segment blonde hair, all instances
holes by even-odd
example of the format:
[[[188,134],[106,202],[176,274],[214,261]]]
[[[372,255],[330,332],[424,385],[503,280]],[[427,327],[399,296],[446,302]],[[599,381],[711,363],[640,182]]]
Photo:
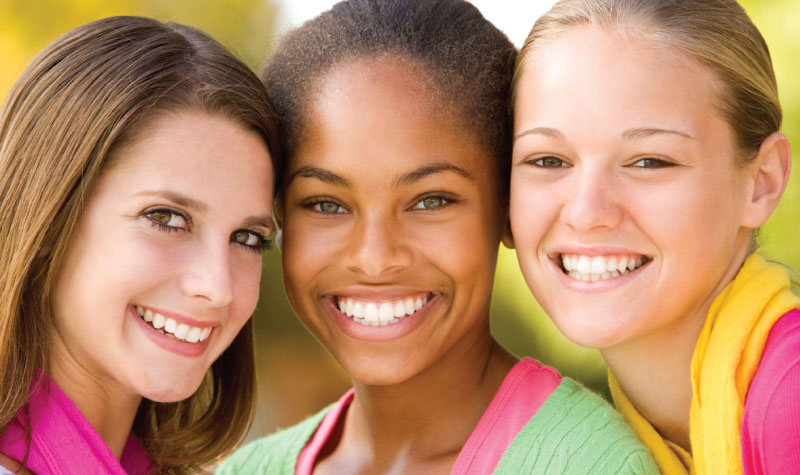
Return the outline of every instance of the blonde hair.
[[[262,136],[274,160],[279,157],[276,119],[263,85],[255,74],[206,34],[188,27],[137,17],[112,17],[80,26],[52,42],[30,64],[13,87],[0,110],[0,270],[0,433],[4,432],[17,413],[26,406],[36,367],[47,371],[52,295],[55,281],[87,199],[102,172],[107,169],[115,148],[135,139],[157,115],[177,110],[195,110],[225,117]],[[254,368],[252,322],[248,322],[229,348],[213,364],[196,394],[184,401],[169,403],[141,402],[133,429],[161,473],[182,473],[195,471],[234,446],[248,429],[254,405]]]
[[[517,59],[512,87],[514,91],[530,55],[549,40],[572,27],[586,25],[640,34],[656,42],[675,49],[709,69],[725,87],[715,103],[734,131],[737,146],[740,151],[739,163],[745,163],[753,158],[763,141],[772,133],[780,129],[782,114],[771,58],[765,41],[742,7],[735,0],[561,0],[548,12],[536,21]]]

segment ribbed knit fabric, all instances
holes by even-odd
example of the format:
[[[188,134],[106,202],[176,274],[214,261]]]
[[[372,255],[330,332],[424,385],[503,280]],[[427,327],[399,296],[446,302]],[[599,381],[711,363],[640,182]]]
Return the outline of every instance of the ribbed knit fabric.
[[[742,459],[744,475],[800,473],[800,394],[800,311],[796,310],[786,314],[773,326],[757,371],[747,393],[741,430]]]
[[[494,474],[656,474],[660,473],[649,451],[639,440],[622,418],[608,403],[566,377],[556,390],[514,440],[495,470]]]
[[[239,449],[214,472],[219,475],[239,475],[243,474],[254,475],[258,474],[271,475],[293,475],[300,452],[314,433],[324,417],[332,405],[296,425],[250,443]]]
[[[658,468],[648,451],[617,412],[606,402],[568,378],[564,378],[561,383],[512,442],[493,473],[500,475],[544,474],[659,474]],[[294,475],[298,456],[330,408],[329,408],[291,428],[251,443],[240,449],[219,467],[218,474],[267,474]]]

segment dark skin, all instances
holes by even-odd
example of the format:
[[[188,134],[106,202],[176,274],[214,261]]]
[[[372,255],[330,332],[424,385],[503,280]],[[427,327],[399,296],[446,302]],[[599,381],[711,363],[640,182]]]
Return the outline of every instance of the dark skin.
[[[474,134],[455,123],[453,116],[428,96],[424,70],[391,58],[340,65],[323,77],[308,117],[313,117],[289,165],[281,220],[284,231],[283,254],[287,294],[298,316],[352,376],[356,397],[317,460],[314,474],[373,473],[449,473],[465,443],[516,360],[490,336],[489,309],[496,256],[506,214],[499,201],[500,190],[491,153],[472,139]],[[365,326],[339,313],[333,303],[348,298],[379,303],[425,294],[429,302],[417,313],[388,326]]]

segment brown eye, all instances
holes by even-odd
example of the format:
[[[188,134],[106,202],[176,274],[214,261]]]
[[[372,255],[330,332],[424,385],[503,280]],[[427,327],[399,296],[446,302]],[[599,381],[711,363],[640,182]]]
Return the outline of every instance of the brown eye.
[[[188,219],[177,212],[164,208],[160,208],[158,209],[153,209],[144,213],[144,214],[154,225],[167,230],[173,230],[188,229]]]
[[[246,248],[257,252],[261,252],[269,248],[270,241],[260,234],[252,231],[242,230],[238,230],[231,235],[231,239],[233,242]]]

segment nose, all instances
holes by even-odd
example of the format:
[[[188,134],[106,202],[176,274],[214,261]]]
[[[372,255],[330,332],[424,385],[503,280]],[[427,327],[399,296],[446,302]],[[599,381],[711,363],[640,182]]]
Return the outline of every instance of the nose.
[[[412,255],[410,250],[406,244],[402,227],[395,217],[375,214],[361,216],[356,222],[354,228],[349,234],[345,249],[341,256],[342,264],[349,270],[365,277],[374,279],[386,276],[408,267],[411,263]]]
[[[200,299],[215,307],[221,307],[229,304],[233,298],[233,278],[230,259],[230,242],[196,242],[194,250],[189,258],[180,282],[181,288],[184,294],[194,299]]]
[[[623,219],[623,211],[618,199],[618,185],[613,178],[612,173],[606,170],[585,168],[577,170],[572,178],[571,183],[565,191],[566,195],[565,202],[561,211],[561,221],[576,230],[584,233],[597,232],[617,228]]]

